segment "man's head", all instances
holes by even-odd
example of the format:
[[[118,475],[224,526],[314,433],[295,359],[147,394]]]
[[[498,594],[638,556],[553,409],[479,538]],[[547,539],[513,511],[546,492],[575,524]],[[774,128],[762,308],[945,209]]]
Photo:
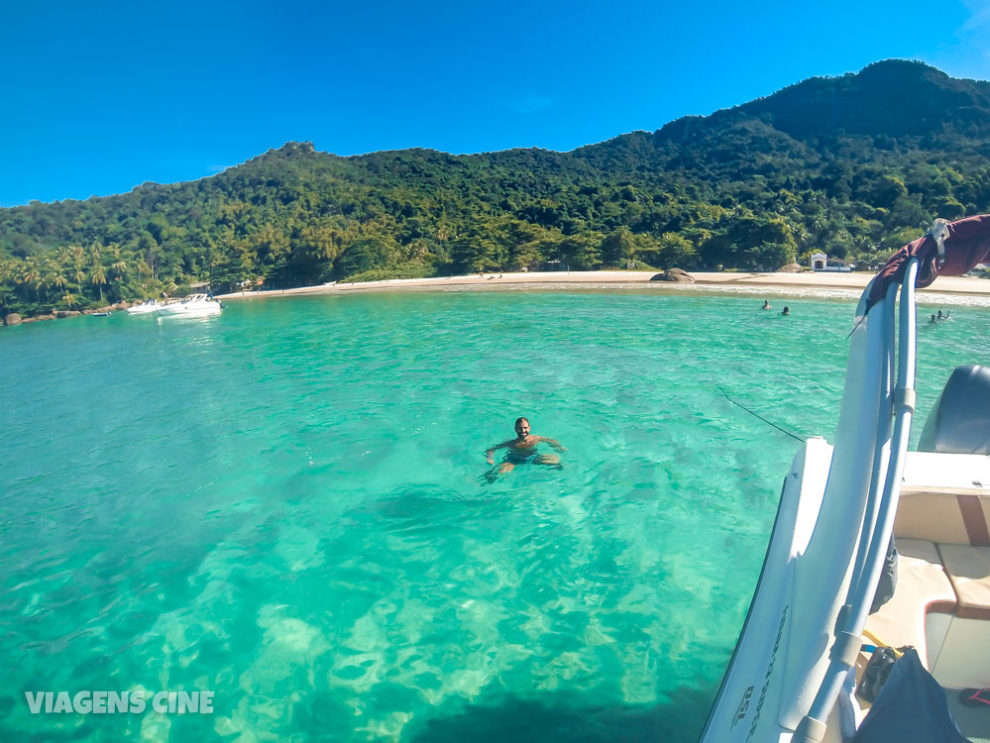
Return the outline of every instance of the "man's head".
[[[528,435],[530,431],[530,425],[528,419],[521,417],[515,421],[514,427],[516,432],[520,437],[524,437]]]

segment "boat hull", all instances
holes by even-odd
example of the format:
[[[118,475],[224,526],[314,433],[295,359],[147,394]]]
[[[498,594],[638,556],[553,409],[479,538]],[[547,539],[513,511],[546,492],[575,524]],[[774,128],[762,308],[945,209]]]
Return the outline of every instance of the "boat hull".
[[[159,313],[164,316],[174,316],[195,317],[217,315],[222,312],[222,306],[220,302],[203,294],[196,294],[180,302],[162,306]]]
[[[171,309],[167,308],[162,309],[159,314],[163,316],[183,317],[219,315],[223,309],[216,303],[212,303],[208,306],[201,306]]]

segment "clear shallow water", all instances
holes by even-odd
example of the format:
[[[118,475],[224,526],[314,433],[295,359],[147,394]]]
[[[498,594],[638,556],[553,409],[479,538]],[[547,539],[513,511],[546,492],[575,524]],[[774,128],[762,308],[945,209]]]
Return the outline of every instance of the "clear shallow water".
[[[765,549],[781,478],[798,444],[727,400],[725,394],[796,434],[830,434],[836,422],[853,302],[791,297],[792,318],[762,312],[753,296],[551,292],[363,295],[235,303],[221,316],[200,321],[119,316],[10,327],[0,334],[5,383],[0,388],[0,425],[6,445],[0,475],[0,651],[8,671],[0,680],[0,738],[56,740],[403,740],[695,740],[742,621]],[[25,690],[214,691],[212,715],[31,715]],[[952,322],[920,327],[919,406],[922,421],[954,364],[990,360],[986,309],[959,307]],[[520,415],[567,447],[562,472],[526,465],[490,486],[483,480],[485,447],[512,437],[512,420]]]

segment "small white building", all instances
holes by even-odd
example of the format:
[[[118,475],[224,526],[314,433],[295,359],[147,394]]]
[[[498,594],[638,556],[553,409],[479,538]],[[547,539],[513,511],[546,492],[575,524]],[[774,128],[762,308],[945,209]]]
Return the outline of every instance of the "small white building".
[[[827,255],[821,252],[816,252],[812,254],[810,261],[810,265],[813,270],[825,270],[828,266],[828,259]]]

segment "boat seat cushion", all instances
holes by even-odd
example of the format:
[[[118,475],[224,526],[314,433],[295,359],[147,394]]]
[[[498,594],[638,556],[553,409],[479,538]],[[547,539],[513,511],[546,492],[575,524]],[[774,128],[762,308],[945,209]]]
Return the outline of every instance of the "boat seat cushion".
[[[885,644],[895,647],[909,645],[916,648],[923,662],[927,663],[927,653],[925,627],[925,615],[930,611],[954,611],[957,601],[955,591],[943,568],[936,545],[930,541],[898,538],[895,543],[899,554],[897,569],[898,574],[896,587],[893,597],[875,613],[868,617],[866,628]]]
[[[957,615],[961,618],[981,619],[990,620],[990,547],[950,544],[939,544],[938,548],[944,566],[958,599]]]
[[[990,546],[990,491],[975,488],[967,490],[905,487],[902,491],[895,519],[894,534],[898,540],[902,537],[927,540],[941,544],[952,544]]]

